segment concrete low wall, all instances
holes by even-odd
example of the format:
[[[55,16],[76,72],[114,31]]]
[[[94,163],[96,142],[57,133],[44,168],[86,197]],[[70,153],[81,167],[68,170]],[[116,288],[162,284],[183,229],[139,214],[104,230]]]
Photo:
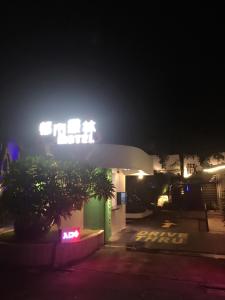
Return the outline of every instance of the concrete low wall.
[[[86,257],[94,252],[102,246],[104,245],[104,230],[101,230],[88,236],[84,238],[78,242],[69,244],[69,243],[62,244],[58,244],[56,249],[54,261],[54,267],[59,267]]]
[[[57,244],[50,243],[34,244],[30,244],[20,243],[22,244],[8,243],[0,242],[0,264],[5,265],[27,267],[59,267],[76,261],[86,257],[94,252],[101,247],[104,243],[104,232],[105,231],[101,230],[88,236],[75,243]]]
[[[139,219],[144,218],[153,214],[153,211],[147,210],[146,211],[139,213],[126,213],[126,218],[129,219]]]
[[[120,205],[117,209],[113,209],[112,212],[111,219],[111,223],[112,235],[116,234],[117,233],[126,227],[126,206],[124,205]]]

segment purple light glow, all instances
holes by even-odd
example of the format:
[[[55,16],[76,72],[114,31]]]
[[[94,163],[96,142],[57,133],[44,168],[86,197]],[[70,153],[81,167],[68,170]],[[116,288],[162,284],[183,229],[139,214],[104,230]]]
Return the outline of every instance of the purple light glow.
[[[19,159],[19,149],[18,145],[14,142],[9,142],[7,145],[8,150],[10,157],[11,160],[14,161]]]

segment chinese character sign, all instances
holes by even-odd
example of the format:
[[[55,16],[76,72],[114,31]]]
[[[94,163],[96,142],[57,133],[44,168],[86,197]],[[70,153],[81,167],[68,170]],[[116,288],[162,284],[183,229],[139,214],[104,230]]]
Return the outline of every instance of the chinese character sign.
[[[50,121],[42,122],[40,123],[39,128],[40,135],[46,136],[51,135],[55,137],[56,137],[57,143],[58,144],[91,144],[95,142],[94,139],[93,135],[96,131],[95,124],[96,124],[93,120],[80,122],[82,121],[81,120],[77,118],[73,118],[75,119],[70,119],[65,123],[54,123]]]
[[[50,121],[46,121],[48,122],[41,122],[39,128],[40,135],[51,135],[52,133],[52,122]]]

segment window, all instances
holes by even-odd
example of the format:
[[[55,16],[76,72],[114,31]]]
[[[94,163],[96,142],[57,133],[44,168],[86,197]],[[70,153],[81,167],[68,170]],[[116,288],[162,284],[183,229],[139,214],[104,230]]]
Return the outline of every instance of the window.
[[[196,164],[190,163],[188,163],[187,166],[187,172],[188,174],[192,174],[196,173]]]

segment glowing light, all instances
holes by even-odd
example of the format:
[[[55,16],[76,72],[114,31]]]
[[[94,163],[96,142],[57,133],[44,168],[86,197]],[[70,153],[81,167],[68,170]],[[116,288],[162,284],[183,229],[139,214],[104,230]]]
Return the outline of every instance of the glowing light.
[[[73,239],[75,237],[76,239],[79,235],[79,232],[76,230],[74,233],[73,231],[71,232],[66,233],[68,232],[64,232],[63,237],[63,239]]]
[[[213,173],[218,171],[225,170],[225,165],[221,165],[221,166],[212,167],[212,168],[205,169],[202,171],[209,173]]]
[[[188,178],[192,175],[190,172],[189,174],[186,167],[184,167],[184,172],[183,176],[184,178]]]
[[[14,161],[19,159],[20,149],[19,151],[19,146],[14,142],[9,142],[7,146],[10,156],[11,160],[13,160]]]
[[[61,240],[63,243],[70,242],[68,243],[75,242],[78,240],[79,240],[80,236],[80,228],[76,228],[72,227],[73,228],[63,229],[62,230]]]
[[[148,174],[141,170],[138,171],[140,172],[133,174],[136,175],[137,175],[139,180],[142,180],[146,174],[147,176]]]
[[[91,144],[95,142],[93,135],[96,130],[95,125],[97,124],[93,120],[81,122],[81,120],[77,118],[73,119],[69,119],[66,123],[58,123],[54,124],[50,121],[45,122],[41,122],[39,126],[40,135],[52,135],[56,138],[57,144]]]
[[[157,202],[157,206],[162,207],[164,206],[164,204],[169,202],[169,200],[168,195],[160,195]]]
[[[95,124],[97,124],[92,120],[91,119],[88,123],[88,121],[84,121],[82,125],[82,129],[84,133],[84,138],[86,135],[85,141],[81,143],[94,143],[93,134],[95,132],[96,132]]]
[[[3,190],[1,183],[0,186],[0,196],[2,194]]]
[[[41,122],[39,126],[39,129],[40,135],[51,135],[52,133],[52,123],[51,121],[47,121],[45,122]]]
[[[74,237],[77,238],[78,238],[80,234],[78,230],[77,229],[74,233]]]
[[[142,175],[141,173],[139,176],[138,174],[138,179],[142,180],[144,177],[143,173]]]
[[[91,133],[96,132],[95,125],[96,123],[95,122],[91,120],[92,121],[87,122],[89,121],[84,121],[83,124],[82,129],[84,133]]]
[[[69,119],[67,122],[67,133],[69,134],[73,134],[80,133],[81,131],[81,120],[79,119]]]
[[[62,136],[66,136],[66,124],[64,123],[56,123],[58,124],[54,124],[53,127],[54,128],[53,131],[53,136],[62,135]]]

